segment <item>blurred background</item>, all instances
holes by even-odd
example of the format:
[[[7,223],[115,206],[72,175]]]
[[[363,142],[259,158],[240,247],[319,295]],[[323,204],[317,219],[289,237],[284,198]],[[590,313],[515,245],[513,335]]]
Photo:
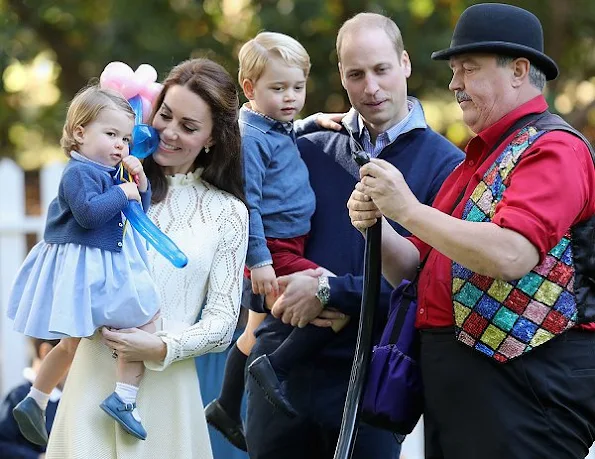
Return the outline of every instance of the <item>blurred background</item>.
[[[319,111],[338,112],[348,110],[348,101],[340,82],[335,51],[335,36],[341,24],[356,13],[363,11],[379,12],[392,17],[401,29],[414,70],[409,81],[409,93],[422,101],[429,125],[463,148],[471,133],[462,122],[460,109],[447,89],[451,73],[446,63],[430,61],[431,52],[448,46],[454,26],[463,9],[479,1],[461,0],[143,0],[0,0],[0,306],[6,299],[14,275],[27,251],[42,236],[44,211],[56,192],[61,166],[66,159],[58,145],[68,101],[111,61],[123,61],[135,69],[142,63],[152,64],[162,79],[175,64],[190,57],[210,57],[223,65],[233,75],[237,75],[237,52],[244,42],[262,30],[277,31],[293,36],[303,44],[311,56],[312,68],[303,116]],[[541,19],[545,33],[545,51],[560,65],[561,77],[547,85],[546,95],[551,110],[560,114],[593,141],[595,136],[595,2],[591,0],[519,0],[506,2],[530,10]],[[25,339],[14,333],[0,307],[0,396],[23,379],[21,372],[29,359]],[[403,456],[409,459],[422,457],[422,435],[419,427],[406,441]],[[197,360],[197,366],[206,365],[203,374],[215,375],[223,372],[224,355],[218,360]],[[221,440],[213,440],[217,458],[246,458],[226,450]],[[218,393],[217,384],[202,382],[205,403]]]
[[[304,115],[320,111],[346,111],[348,101],[340,83],[335,52],[335,35],[342,22],[361,11],[382,12],[392,17],[400,27],[413,64],[413,73],[409,81],[409,92],[422,100],[429,124],[436,130],[446,134],[455,144],[464,145],[470,134],[461,121],[460,110],[447,88],[451,73],[446,63],[430,61],[431,51],[447,47],[456,20],[467,6],[480,2],[465,0],[178,0],[0,0],[0,157],[12,157],[26,170],[35,170],[48,161],[63,158],[58,146],[66,105],[73,95],[93,77],[97,77],[108,62],[120,60],[134,68],[145,62],[155,66],[161,79],[173,65],[188,57],[209,56],[225,66],[233,75],[237,74],[237,52],[242,43],[262,30],[283,32],[296,38],[306,47],[313,61]],[[506,2],[529,9],[541,19],[545,30],[545,50],[561,67],[561,77],[547,85],[547,97],[551,107],[591,139],[595,138],[595,3],[591,0],[520,0]]]

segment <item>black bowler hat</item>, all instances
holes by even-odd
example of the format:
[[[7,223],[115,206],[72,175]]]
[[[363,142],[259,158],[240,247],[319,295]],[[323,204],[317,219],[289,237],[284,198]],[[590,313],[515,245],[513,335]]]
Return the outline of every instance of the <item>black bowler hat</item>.
[[[451,42],[450,48],[434,52],[431,56],[433,60],[445,60],[455,55],[466,53],[491,53],[514,57],[525,57],[545,74],[547,80],[554,80],[558,75],[558,68],[554,60],[543,53],[543,30],[539,19],[532,13],[516,6],[496,3],[485,3],[471,6],[464,11],[456,24]]]

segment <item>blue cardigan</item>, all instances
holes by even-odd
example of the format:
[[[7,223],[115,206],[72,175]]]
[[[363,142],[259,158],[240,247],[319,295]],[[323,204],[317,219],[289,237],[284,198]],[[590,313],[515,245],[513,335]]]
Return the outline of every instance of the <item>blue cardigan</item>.
[[[114,169],[90,161],[71,158],[63,172],[59,186],[58,195],[49,205],[44,236],[45,243],[61,244],[74,243],[94,247],[113,252],[121,252],[123,235],[122,211],[128,203],[128,199],[122,189],[115,185],[110,171]],[[142,203],[145,213],[150,203],[151,195],[150,186],[147,191],[141,194]]]
[[[298,139],[298,146],[309,171],[311,184],[316,196],[316,210],[311,221],[311,230],[305,253],[306,258],[334,272],[338,277],[330,278],[331,296],[328,306],[339,309],[353,318],[329,345],[324,347],[315,359],[317,365],[334,367],[341,365],[348,373],[355,348],[362,291],[365,241],[359,232],[351,225],[346,204],[355,185],[359,181],[358,168],[351,156],[353,145],[347,132],[345,128],[341,132],[321,131],[304,135]],[[402,134],[382,151],[378,157],[396,166],[403,174],[409,186],[420,202],[431,204],[445,179],[464,158],[463,152],[443,137],[427,127],[413,129]],[[259,339],[269,336],[273,339],[288,335],[292,328],[269,315],[256,332]],[[380,301],[381,314],[387,314],[392,287],[383,278]],[[343,123],[353,132],[358,141],[357,114],[353,110]],[[390,222],[401,235],[408,235],[407,231],[395,223]]]

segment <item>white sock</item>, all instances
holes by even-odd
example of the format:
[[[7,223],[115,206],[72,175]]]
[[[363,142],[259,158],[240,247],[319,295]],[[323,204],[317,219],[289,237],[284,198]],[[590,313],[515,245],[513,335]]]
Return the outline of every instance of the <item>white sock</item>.
[[[35,401],[42,411],[45,411],[47,407],[50,395],[51,394],[44,393],[38,390],[33,387],[32,386],[27,396],[31,398]]]
[[[131,403],[131,404],[136,402],[137,395],[139,388],[136,386],[130,385],[125,383],[117,382],[115,390],[116,394],[121,398],[124,403]],[[141,420],[136,408],[131,412],[136,421],[140,422]]]

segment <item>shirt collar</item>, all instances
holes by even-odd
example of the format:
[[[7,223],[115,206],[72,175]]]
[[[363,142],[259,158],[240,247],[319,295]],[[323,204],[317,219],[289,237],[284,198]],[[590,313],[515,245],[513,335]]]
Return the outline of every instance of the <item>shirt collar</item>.
[[[264,132],[267,132],[273,129],[277,129],[281,128],[285,132],[289,134],[293,129],[293,122],[287,122],[283,123],[268,116],[252,110],[248,101],[241,107],[239,115],[239,120],[256,128]]]
[[[538,95],[538,96],[521,105],[504,116],[495,123],[481,131],[476,135],[487,145],[494,145],[506,131],[518,120],[524,116],[533,113],[540,113],[545,111],[549,107],[543,95]]]
[[[111,173],[117,170],[116,169],[115,167],[105,165],[92,160],[73,150],[73,151],[70,152],[70,157],[74,160],[91,164],[95,166],[104,171],[110,172]]]
[[[415,129],[426,129],[427,125],[421,104],[415,97],[408,97],[407,101],[409,112],[401,121],[385,131],[389,139],[389,143],[394,142],[398,137]],[[361,116],[354,108],[351,108],[347,115],[343,118],[343,125],[353,133],[359,133],[359,138],[361,138],[365,125]]]

